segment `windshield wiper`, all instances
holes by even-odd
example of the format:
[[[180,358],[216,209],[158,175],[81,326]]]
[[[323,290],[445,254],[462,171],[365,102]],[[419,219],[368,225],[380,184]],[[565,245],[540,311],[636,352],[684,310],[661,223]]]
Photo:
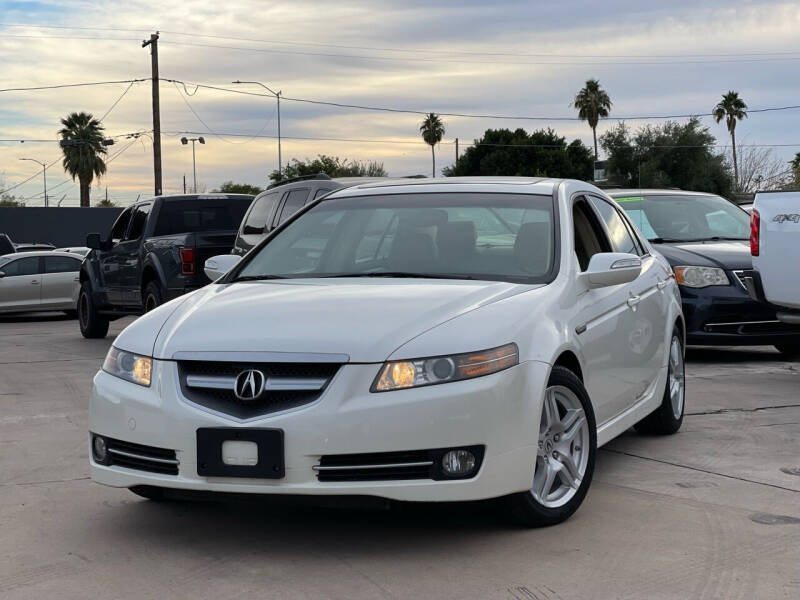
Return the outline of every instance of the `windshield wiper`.
[[[280,279],[288,279],[288,277],[280,275],[248,275],[244,276],[240,276],[232,280],[232,282],[253,281],[267,280]]]
[[[693,241],[689,240],[672,238],[654,237],[656,238],[648,238],[650,242],[658,244],[663,243],[676,243],[680,242]]]
[[[477,278],[469,275],[437,274],[417,273],[413,272],[391,271],[386,272],[371,272],[349,273],[343,273],[328,275],[320,275],[321,278],[346,278],[350,277],[357,278],[367,277],[390,278],[413,278],[436,279],[454,279],[473,280]]]

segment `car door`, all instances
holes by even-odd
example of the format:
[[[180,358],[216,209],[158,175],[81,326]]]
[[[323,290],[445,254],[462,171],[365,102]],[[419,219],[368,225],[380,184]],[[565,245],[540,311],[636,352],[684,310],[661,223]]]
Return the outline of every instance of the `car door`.
[[[18,310],[22,311],[39,309],[41,300],[41,258],[37,256],[27,256],[13,259],[1,265],[0,270],[4,275],[0,279],[0,310],[5,311]]]
[[[309,196],[310,188],[299,188],[288,191],[284,196],[283,201],[276,219],[273,225],[273,228],[278,226],[284,222],[296,212],[304,206]]]
[[[81,261],[76,258],[67,256],[44,256],[44,273],[42,274],[41,303],[42,308],[66,309],[70,310],[76,308],[79,285],[79,274]]]
[[[638,255],[642,261],[642,270],[638,277],[628,285],[628,302],[632,319],[632,328],[628,333],[628,343],[627,354],[630,367],[635,370],[636,384],[634,402],[644,397],[650,391],[662,369],[665,355],[665,336],[666,302],[663,301],[662,282],[667,280],[667,275],[661,265],[649,253],[645,253],[644,247],[633,231],[626,218],[612,202],[598,196],[591,195],[587,196],[605,226],[613,251]],[[630,399],[620,399],[620,403],[616,408],[618,413],[624,411],[630,404]]]
[[[141,301],[141,291],[138,286],[141,279],[141,267],[142,239],[144,235],[149,213],[152,207],[152,203],[144,203],[136,206],[131,217],[131,222],[125,237],[118,245],[120,261],[119,272],[120,300],[123,305],[138,305]]]
[[[630,340],[635,328],[635,318],[628,302],[632,294],[628,284],[590,289],[583,289],[578,295],[575,308],[575,316],[572,322],[584,361],[584,383],[593,402],[598,427],[618,414],[620,405],[633,402],[638,390],[638,368],[630,360]],[[574,245],[580,270],[585,272],[592,256],[597,253],[613,251],[608,235],[598,216],[584,196],[577,196],[573,204],[573,227]]]
[[[106,293],[109,302],[116,305],[122,304],[120,275],[120,270],[122,262],[122,250],[120,246],[129,226],[133,208],[128,208],[120,214],[112,227],[108,242],[108,248],[97,252],[98,258],[100,282]]]

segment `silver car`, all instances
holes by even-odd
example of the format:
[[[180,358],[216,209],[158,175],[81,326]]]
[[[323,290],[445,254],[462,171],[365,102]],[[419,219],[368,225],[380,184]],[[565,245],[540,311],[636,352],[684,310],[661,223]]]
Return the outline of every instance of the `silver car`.
[[[0,256],[0,313],[40,311],[64,311],[71,315],[75,313],[79,288],[79,271],[83,257],[77,254],[54,251],[31,251]]]

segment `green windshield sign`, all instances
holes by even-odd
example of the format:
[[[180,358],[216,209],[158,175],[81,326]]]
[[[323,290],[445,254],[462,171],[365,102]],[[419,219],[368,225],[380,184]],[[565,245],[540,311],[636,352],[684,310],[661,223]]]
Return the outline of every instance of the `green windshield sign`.
[[[614,199],[617,200],[615,201],[619,203],[634,202],[643,201],[645,197],[618,197]]]

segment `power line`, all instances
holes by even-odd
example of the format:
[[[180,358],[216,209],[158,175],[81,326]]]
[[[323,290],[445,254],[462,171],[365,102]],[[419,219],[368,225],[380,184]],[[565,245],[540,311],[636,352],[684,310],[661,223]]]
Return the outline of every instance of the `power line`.
[[[108,116],[136,83],[135,81],[132,81],[119,97],[99,120],[101,122]]]
[[[115,80],[111,81],[89,82],[85,82],[70,84],[62,84],[31,87],[9,88],[0,89],[0,92],[29,91],[33,91],[79,87],[94,86],[125,83],[135,83],[147,80],[140,77],[140,79]]]
[[[696,53],[668,54],[591,54],[500,52],[426,49],[334,44],[306,41],[302,42],[205,34],[159,29],[162,33],[189,37],[215,39],[245,42],[308,47],[323,47],[353,50],[362,50],[421,54],[441,54],[445,55],[531,57],[582,58],[672,58],[695,57],[731,57],[754,56],[779,56],[800,54],[800,49],[792,51],[766,52]],[[0,26],[11,27],[25,27],[46,29],[129,32],[149,32],[149,29],[118,28],[110,27],[87,27],[8,23],[0,23]]]

